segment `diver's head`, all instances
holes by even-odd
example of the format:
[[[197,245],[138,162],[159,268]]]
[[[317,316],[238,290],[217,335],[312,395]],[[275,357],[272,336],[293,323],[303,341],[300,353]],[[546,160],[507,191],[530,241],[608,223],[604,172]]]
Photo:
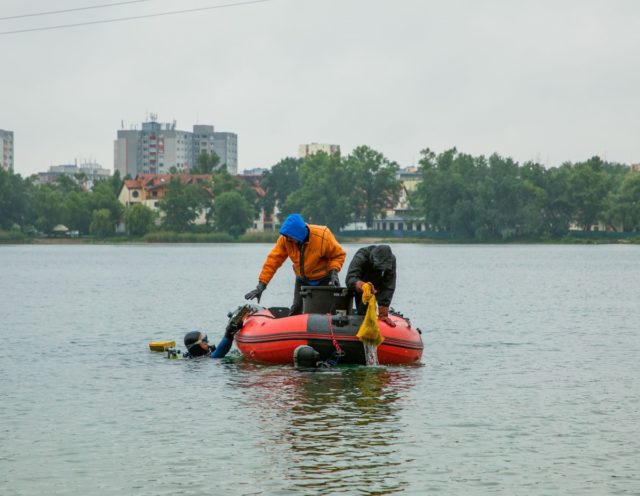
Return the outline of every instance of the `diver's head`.
[[[306,345],[299,345],[294,351],[293,357],[294,359],[294,365],[297,367],[316,367],[319,360],[320,355],[313,347]]]
[[[383,272],[391,270],[393,268],[393,264],[395,257],[392,252],[390,247],[387,245],[376,245],[371,252],[371,256],[373,267],[377,270]]]
[[[198,331],[191,331],[185,335],[184,339],[184,343],[188,353],[193,357],[203,356],[209,353],[208,339],[206,335]]]

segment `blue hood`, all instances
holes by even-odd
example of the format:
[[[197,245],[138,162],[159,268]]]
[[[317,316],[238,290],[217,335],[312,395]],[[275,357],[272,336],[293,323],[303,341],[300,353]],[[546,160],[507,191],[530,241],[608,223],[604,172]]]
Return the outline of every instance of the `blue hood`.
[[[295,213],[289,215],[285,220],[281,227],[279,233],[292,238],[299,242],[304,242],[308,234],[308,229],[304,220],[300,214]]]

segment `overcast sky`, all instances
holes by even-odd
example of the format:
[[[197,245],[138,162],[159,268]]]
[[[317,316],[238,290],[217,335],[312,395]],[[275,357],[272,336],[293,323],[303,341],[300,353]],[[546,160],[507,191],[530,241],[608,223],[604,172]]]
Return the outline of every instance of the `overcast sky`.
[[[322,142],[340,144],[344,155],[360,144],[369,145],[404,167],[418,162],[421,150],[428,147],[438,152],[454,146],[471,154],[501,153],[519,161],[536,160],[551,166],[599,155],[611,161],[640,162],[640,1],[420,0],[273,0],[263,3],[156,18],[0,36],[0,128],[15,131],[15,171],[26,175],[77,159],[92,158],[104,166],[113,169],[113,142],[123,120],[126,128],[144,121],[149,113],[156,113],[160,122],[176,120],[178,129],[190,130],[193,123],[214,124],[217,130],[238,133],[239,168],[268,167],[287,156],[296,156],[299,143]],[[80,22],[223,4],[241,0],[152,0],[105,9],[0,21],[0,31]],[[0,17],[115,2],[111,0],[0,0]]]

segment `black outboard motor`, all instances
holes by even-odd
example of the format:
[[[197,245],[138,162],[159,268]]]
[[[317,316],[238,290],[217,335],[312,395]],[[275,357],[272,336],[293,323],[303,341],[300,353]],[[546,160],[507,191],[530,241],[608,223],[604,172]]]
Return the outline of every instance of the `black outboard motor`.
[[[299,345],[294,351],[293,356],[294,362],[294,366],[299,367],[317,367],[320,360],[320,354],[313,347],[306,345]]]
[[[303,313],[307,314],[333,314],[348,315],[352,313],[352,297],[347,288],[336,286],[302,286],[300,292],[303,299]]]

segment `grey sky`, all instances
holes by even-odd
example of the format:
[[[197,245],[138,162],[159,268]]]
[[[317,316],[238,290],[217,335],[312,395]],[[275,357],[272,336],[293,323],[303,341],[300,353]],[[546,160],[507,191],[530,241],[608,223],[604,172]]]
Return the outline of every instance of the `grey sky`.
[[[219,131],[233,131],[239,134],[239,169],[271,166],[283,157],[297,154],[297,144],[314,141],[341,144],[344,155],[357,145],[367,144],[404,166],[414,164],[425,146],[440,151],[453,146],[473,154],[501,153],[522,161],[532,159],[551,165],[585,159],[595,154],[620,162],[640,162],[640,28],[640,2],[633,0],[592,1],[468,0],[274,0],[267,3],[142,20],[49,31],[0,36],[0,128],[15,131],[15,171],[24,175],[47,169],[49,165],[90,157],[107,167],[113,168],[113,141],[123,119],[125,126],[141,123],[149,112],[157,113],[160,121],[177,120],[178,128],[188,130],[196,122],[214,124]],[[156,0],[128,6],[0,22],[0,31],[224,4],[223,0]],[[116,0],[0,0],[0,17],[33,12],[107,3]]]

